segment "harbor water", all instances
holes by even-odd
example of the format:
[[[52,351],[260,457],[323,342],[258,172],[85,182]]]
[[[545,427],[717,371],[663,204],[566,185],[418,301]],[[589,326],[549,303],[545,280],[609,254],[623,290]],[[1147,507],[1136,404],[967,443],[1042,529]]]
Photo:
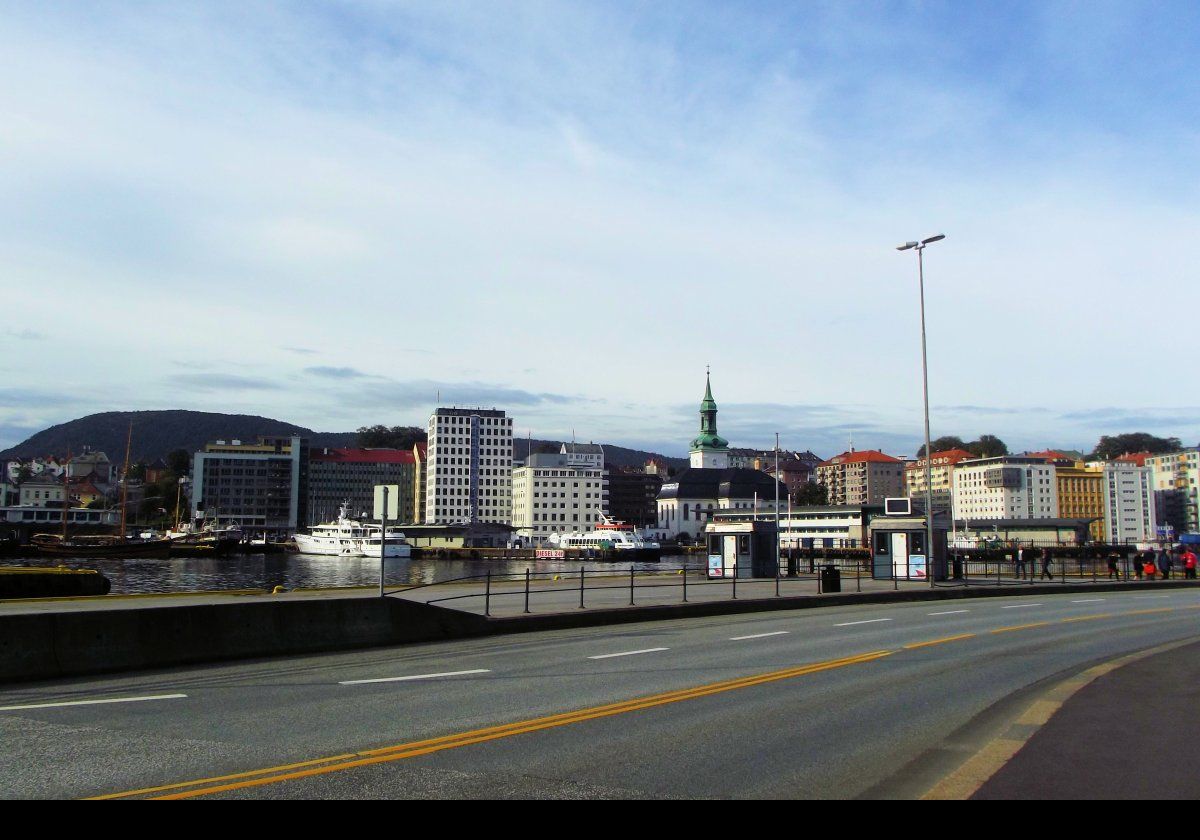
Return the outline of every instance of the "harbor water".
[[[2,564],[97,569],[111,581],[113,594],[134,594],[282,588],[289,589],[313,589],[379,585],[379,559],[289,554],[233,554],[219,557],[197,558],[82,559],[20,558],[4,560]],[[637,570],[676,569],[685,564],[695,567],[703,564],[702,556],[666,555],[658,562],[622,563],[570,560],[485,560],[424,558],[386,560],[385,585],[395,587],[434,583],[475,575],[523,574],[528,569],[536,573],[576,572],[581,568],[603,572],[627,571],[631,565]]]

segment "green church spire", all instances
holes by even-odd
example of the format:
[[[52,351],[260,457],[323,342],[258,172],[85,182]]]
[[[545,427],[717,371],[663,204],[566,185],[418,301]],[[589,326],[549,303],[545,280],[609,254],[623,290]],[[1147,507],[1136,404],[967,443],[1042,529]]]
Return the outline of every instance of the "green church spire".
[[[691,447],[693,451],[704,450],[726,450],[728,446],[728,441],[718,435],[717,424],[717,405],[712,395],[710,370],[706,369],[706,391],[700,406],[700,435],[692,441]]]

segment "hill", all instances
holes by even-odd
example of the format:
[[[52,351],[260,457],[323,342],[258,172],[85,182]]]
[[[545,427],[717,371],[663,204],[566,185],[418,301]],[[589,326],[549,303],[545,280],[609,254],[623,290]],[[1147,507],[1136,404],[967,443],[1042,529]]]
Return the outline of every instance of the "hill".
[[[106,412],[91,415],[51,427],[35,434],[20,444],[0,453],[0,458],[21,458],[81,452],[86,447],[105,452],[113,462],[121,462],[124,457],[130,420],[133,424],[132,457],[133,462],[151,462],[181,448],[191,452],[199,450],[209,441],[220,439],[252,440],[258,435],[301,435],[309,439],[312,446],[353,446],[356,433],[322,433],[274,419],[256,416],[177,410],[159,411]]]
[[[35,434],[18,445],[0,453],[0,458],[23,458],[81,452],[85,447],[105,452],[113,462],[123,461],[130,420],[133,424],[132,458],[134,462],[152,462],[179,448],[194,453],[210,441],[237,439],[252,441],[259,435],[300,435],[308,439],[312,447],[351,447],[356,445],[356,432],[316,432],[307,428],[266,417],[181,410],[158,411],[106,412],[91,415],[51,427]],[[686,467],[686,459],[670,458],[655,453],[605,444],[606,462],[615,466],[642,466],[648,458],[658,458],[679,469]],[[562,441],[533,440],[534,451],[558,451]],[[518,437],[514,442],[514,459],[524,460],[529,441]]]

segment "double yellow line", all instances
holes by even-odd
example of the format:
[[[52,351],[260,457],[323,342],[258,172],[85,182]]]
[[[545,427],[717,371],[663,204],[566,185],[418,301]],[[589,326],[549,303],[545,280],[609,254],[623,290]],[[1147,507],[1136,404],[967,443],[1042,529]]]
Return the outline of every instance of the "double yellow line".
[[[154,799],[183,799],[232,791],[329,774],[355,768],[396,761],[533,732],[636,711],[872,661],[891,655],[893,651],[884,650],[680,690],[652,695],[636,699],[409,743],[235,774],[98,796],[93,799],[118,799],[142,796]]]

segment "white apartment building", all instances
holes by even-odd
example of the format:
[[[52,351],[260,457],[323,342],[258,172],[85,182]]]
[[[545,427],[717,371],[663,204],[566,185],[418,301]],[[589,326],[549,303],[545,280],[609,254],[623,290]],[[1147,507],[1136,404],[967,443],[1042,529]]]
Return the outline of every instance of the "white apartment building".
[[[933,453],[929,466],[929,471],[932,487],[931,497],[934,510],[950,512],[952,505],[953,474],[956,465],[965,460],[971,460],[976,457],[966,450],[955,449]],[[926,459],[923,457],[905,464],[905,486],[908,497],[917,502],[923,510],[926,500]]]
[[[1105,538],[1111,544],[1130,544],[1145,543],[1156,538],[1157,517],[1152,470],[1125,461],[1092,462],[1088,467],[1102,469],[1104,478],[1105,520]]]
[[[438,408],[429,419],[427,429],[427,465],[425,521],[430,524],[474,522],[510,523],[512,515],[512,489],[513,421],[501,410]]]
[[[1151,483],[1156,496],[1157,514],[1161,524],[1169,524],[1179,533],[1200,531],[1200,467],[1200,449],[1193,448],[1174,453],[1146,457],[1145,466],[1152,471]]]
[[[1054,465],[1037,458],[1017,456],[999,456],[987,458],[959,461],[954,470],[952,499],[954,518],[962,520],[997,519],[1050,519],[1058,517],[1057,482]]]
[[[593,458],[582,464],[573,464],[569,453],[532,453],[524,466],[512,470],[512,523],[519,537],[527,544],[542,545],[551,535],[591,531],[600,522],[601,514],[607,516],[608,489],[602,459],[598,464]]]

